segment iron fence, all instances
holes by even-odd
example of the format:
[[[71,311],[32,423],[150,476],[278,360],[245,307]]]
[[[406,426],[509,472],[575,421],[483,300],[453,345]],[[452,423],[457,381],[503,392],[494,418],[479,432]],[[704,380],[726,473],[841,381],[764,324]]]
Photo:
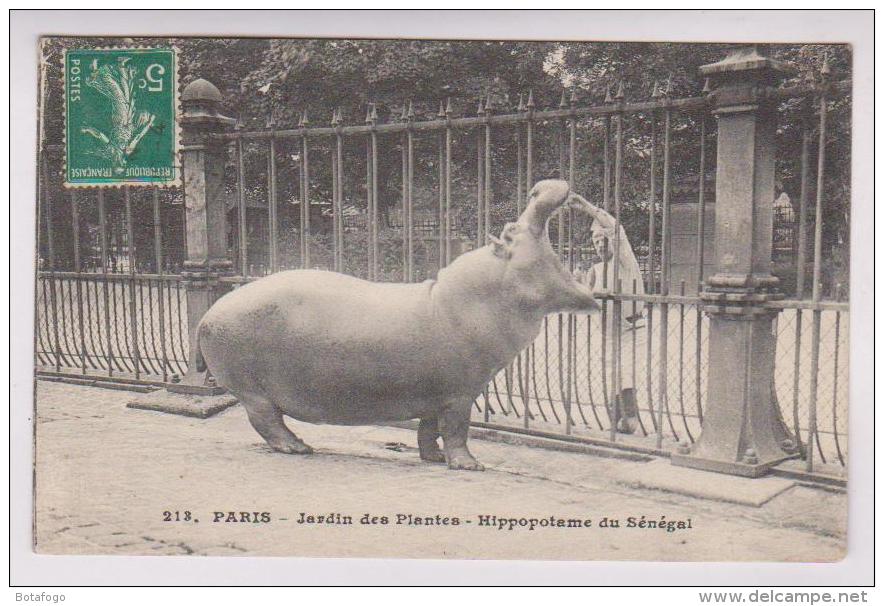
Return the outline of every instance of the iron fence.
[[[62,186],[62,162],[55,148],[45,149],[40,160],[40,208],[38,228],[38,272],[36,290],[35,362],[40,370],[84,376],[94,375],[152,381],[168,381],[185,373],[188,354],[186,295],[180,271],[183,260],[183,209],[180,192],[155,188],[143,191],[88,189],[65,190]]]
[[[701,297],[705,263],[706,177],[714,167],[715,130],[708,97],[671,98],[657,87],[649,101],[626,102],[622,86],[602,104],[584,106],[563,94],[559,108],[539,111],[530,92],[513,113],[496,113],[490,98],[480,102],[478,116],[454,117],[451,104],[442,104],[435,119],[417,120],[409,105],[398,122],[379,123],[376,108],[370,106],[363,125],[344,125],[340,110],[332,111],[331,126],[310,126],[305,115],[298,127],[216,133],[215,140],[230,147],[230,256],[236,272],[220,279],[231,287],[283,269],[320,267],[376,280],[414,281],[430,278],[465,250],[486,245],[489,234],[523,211],[527,192],[538,177],[560,176],[623,223],[625,164],[644,175],[647,231],[627,233],[641,255],[643,285],[621,283],[617,265],[604,266],[602,314],[556,314],[545,319],[539,338],[496,376],[476,403],[475,422],[495,427],[611,443],[663,453],[696,440],[707,404],[706,373],[709,328]],[[169,381],[185,372],[188,356],[186,280],[179,274],[185,245],[181,193],[171,190],[133,191],[63,190],[59,181],[60,160],[49,146],[41,156],[39,262],[37,289],[36,363],[39,371],[90,376],[125,376],[144,381]],[[810,472],[827,469],[819,464],[847,464],[847,305],[832,288],[826,301],[822,270],[828,100],[849,91],[849,82],[822,82],[765,90],[766,96],[785,102],[799,98],[816,107],[815,120],[803,120],[795,253],[796,283],[794,297],[765,304],[778,311],[775,379],[770,387]],[[697,155],[679,170],[698,176],[694,284],[672,283],[671,199],[674,137],[691,140]],[[553,245],[569,270],[584,270],[600,262],[587,245],[589,228],[585,218],[560,209],[551,224]],[[379,157],[390,153],[401,156],[398,191],[401,221],[389,220],[379,199]],[[507,201],[494,187],[500,148],[508,150],[516,175]],[[626,130],[648,142],[644,156],[624,158]],[[280,173],[297,185],[297,204],[279,200]],[[614,404],[627,384],[636,394],[635,412]],[[266,195],[260,221],[249,220],[256,192]],[[263,154],[267,162],[259,171],[246,169],[248,154]],[[816,184],[811,185],[813,136],[816,140]],[[355,208],[365,222],[348,218],[345,208]],[[600,159],[587,152],[601,140]],[[812,294],[804,298],[808,272]],[[639,318],[624,329],[626,317]]]

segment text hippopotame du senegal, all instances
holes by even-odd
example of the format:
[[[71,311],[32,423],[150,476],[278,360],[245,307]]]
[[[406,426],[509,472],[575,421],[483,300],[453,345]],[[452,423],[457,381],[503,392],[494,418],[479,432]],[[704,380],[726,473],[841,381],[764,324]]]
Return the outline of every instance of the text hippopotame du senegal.
[[[314,514],[301,511],[295,520],[297,524],[313,525],[350,525],[381,526],[396,525],[429,527],[434,526],[455,526],[470,525],[506,531],[548,529],[609,528],[613,529],[626,528],[645,530],[661,530],[668,532],[693,529],[691,518],[677,519],[670,519],[665,516],[630,516],[622,518],[605,516],[595,519],[583,517],[560,517],[553,515],[538,517],[522,517],[482,514],[472,518],[438,514],[434,515],[418,515],[407,513],[384,515],[365,514],[360,517],[334,512],[323,514]]]

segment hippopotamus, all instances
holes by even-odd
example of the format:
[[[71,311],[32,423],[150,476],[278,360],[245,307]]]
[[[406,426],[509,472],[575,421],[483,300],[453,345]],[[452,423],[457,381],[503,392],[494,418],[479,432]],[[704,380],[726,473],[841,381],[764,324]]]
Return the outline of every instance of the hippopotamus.
[[[239,287],[218,299],[201,320],[197,337],[197,363],[208,367],[218,384],[229,390],[245,408],[252,426],[275,451],[305,455],[313,451],[286,426],[284,416],[313,424],[370,425],[418,419],[417,440],[421,460],[446,463],[450,469],[479,470],[484,469],[466,447],[472,404],[493,377],[539,336],[544,316],[557,312],[589,312],[599,309],[590,284],[583,284],[561,265],[548,237],[548,219],[569,200],[569,184],[560,180],[544,180],[532,187],[526,208],[516,222],[507,223],[498,238],[489,234],[489,244],[459,256],[433,279],[418,283],[378,283],[324,270],[295,270],[276,273]]]

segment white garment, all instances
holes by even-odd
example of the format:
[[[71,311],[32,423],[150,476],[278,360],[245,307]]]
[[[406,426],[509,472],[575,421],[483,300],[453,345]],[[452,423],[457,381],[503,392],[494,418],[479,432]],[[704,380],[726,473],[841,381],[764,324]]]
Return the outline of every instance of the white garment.
[[[621,224],[620,229],[619,256],[619,265],[616,271],[618,284],[614,283],[615,274],[614,261],[596,263],[591,269],[594,275],[593,293],[601,294],[630,294],[645,295],[645,290],[640,267]],[[620,299],[621,320],[619,329],[620,347],[621,389],[634,387],[633,375],[635,374],[632,359],[633,338],[639,360],[644,354],[646,331],[642,317],[646,302],[639,300]],[[614,330],[614,302],[608,300],[606,310],[606,349],[613,357],[614,342],[618,335]],[[613,255],[616,248],[612,233],[608,240],[608,246]]]
[[[619,293],[645,295],[643,280],[639,264],[626,235],[625,231],[621,224],[620,229],[619,254],[619,264],[615,272],[614,259],[608,262],[598,262],[591,269],[595,279],[593,291],[598,294],[615,294]],[[644,301],[635,301],[635,307],[633,312],[633,301],[624,300],[622,304],[624,322],[633,315],[642,315],[645,305]],[[616,246],[613,237],[609,236],[608,241],[609,250],[614,254]],[[614,283],[616,273],[618,285]]]

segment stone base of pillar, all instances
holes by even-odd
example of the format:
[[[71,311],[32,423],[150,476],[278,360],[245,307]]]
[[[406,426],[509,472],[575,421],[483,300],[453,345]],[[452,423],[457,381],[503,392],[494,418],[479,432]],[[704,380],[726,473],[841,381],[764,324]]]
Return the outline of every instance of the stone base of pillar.
[[[776,394],[774,372],[776,344],[776,310],[766,307],[769,301],[779,297],[776,293],[753,291],[752,287],[720,286],[714,291],[708,290],[701,293],[703,308],[710,318],[709,339],[709,361],[707,403],[700,435],[695,444],[682,444],[670,461],[674,465],[754,478],[765,475],[771,468],[788,459],[799,456],[796,440],[783,420]]]
[[[125,405],[129,408],[154,411],[205,419],[212,416],[236,404],[237,400],[233,395],[226,392],[207,394],[172,392],[170,383],[169,388],[137,396]]]
[[[189,371],[182,382],[168,384],[166,389],[171,393],[194,395],[209,396],[220,395],[226,393],[225,389],[215,384],[214,378],[207,371],[189,373]]]
[[[697,457],[689,454],[672,454],[671,459],[672,465],[732,475],[754,478],[765,476],[775,466],[787,460],[799,457],[797,453],[793,455],[785,455],[780,458],[754,464]]]

